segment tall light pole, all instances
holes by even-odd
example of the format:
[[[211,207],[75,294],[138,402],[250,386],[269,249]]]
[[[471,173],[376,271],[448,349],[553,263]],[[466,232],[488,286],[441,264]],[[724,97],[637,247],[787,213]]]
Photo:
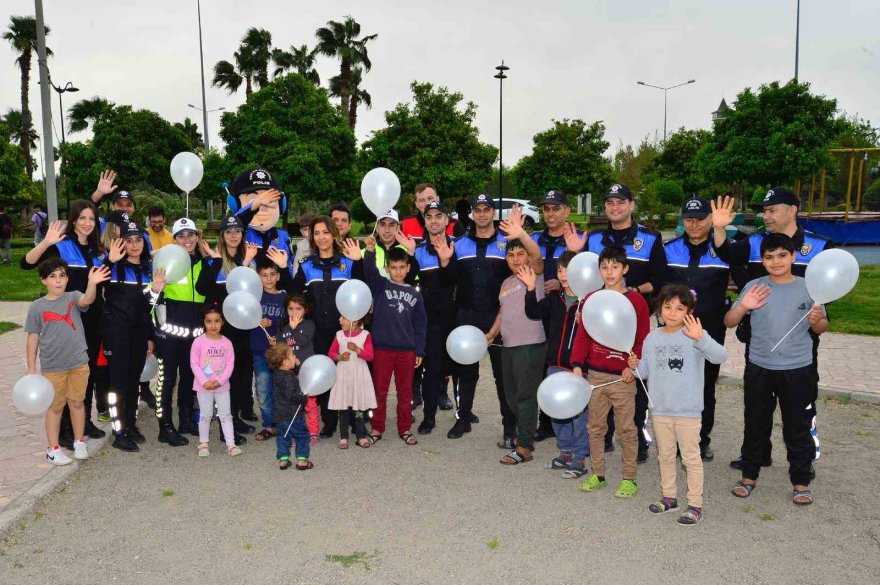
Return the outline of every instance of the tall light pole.
[[[504,219],[503,216],[502,199],[503,193],[503,80],[507,78],[505,74],[510,68],[504,65],[503,59],[501,64],[494,68],[499,72],[493,77],[499,80],[499,175],[498,206],[499,221]]]
[[[59,110],[61,130],[61,148],[63,154],[63,149],[66,143],[64,116],[64,112],[62,100],[62,94],[66,92],[76,92],[80,91],[77,87],[73,86],[72,82],[68,82],[62,87],[57,86],[52,83],[50,78],[49,82],[52,88],[58,93],[59,99]],[[65,193],[66,201],[66,207],[69,213],[70,207],[70,196],[69,191],[64,183],[64,178],[62,175],[61,179]]]
[[[207,121],[207,117],[208,113],[225,110],[225,107],[221,107],[210,110],[206,110],[198,107],[192,104],[187,104],[190,108],[203,112],[204,127],[204,134],[203,138],[204,144],[204,152],[206,156],[209,152],[209,145]],[[209,218],[212,222],[214,219],[214,214],[213,201],[209,198],[207,202],[208,206]],[[203,87],[203,105],[204,103],[204,85]]]
[[[44,153],[44,166],[46,177],[44,183],[46,193],[48,218],[49,222],[58,220],[57,205],[57,194],[55,178],[54,157],[54,150],[52,137],[51,102],[45,38],[45,32],[43,8],[42,0],[35,0],[35,20],[37,36],[37,51],[41,98],[42,120],[43,132],[42,141]]]
[[[204,144],[204,149],[206,156],[210,151],[209,145],[208,112],[206,102],[206,93],[204,67],[204,62],[202,40],[202,32],[200,12],[200,1],[197,0],[197,6],[200,58],[201,81],[202,103],[203,122]]]
[[[800,4],[800,0],[797,0],[796,25],[796,39],[795,62],[795,66],[794,79],[797,83],[798,79],[799,53],[799,24]]]
[[[664,87],[649,84],[642,81],[637,81],[638,85],[659,89],[664,92],[664,124],[663,139],[665,144],[667,133],[667,92],[672,89],[690,84],[695,83],[694,79],[672,86]]]

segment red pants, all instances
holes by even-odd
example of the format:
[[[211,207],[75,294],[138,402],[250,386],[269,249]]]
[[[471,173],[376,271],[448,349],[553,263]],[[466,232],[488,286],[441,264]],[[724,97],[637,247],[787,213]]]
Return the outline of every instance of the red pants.
[[[389,392],[391,380],[393,373],[397,395],[397,426],[399,435],[409,433],[413,422],[412,407],[412,390],[416,356],[414,352],[375,349],[373,363],[372,374],[377,403],[377,407],[374,411],[371,421],[371,428],[374,433],[382,434],[385,430],[387,396]]]
[[[309,396],[305,406],[306,420],[307,427],[310,435],[316,437],[319,433],[319,425],[320,421],[319,416],[319,409],[316,397],[314,396]]]

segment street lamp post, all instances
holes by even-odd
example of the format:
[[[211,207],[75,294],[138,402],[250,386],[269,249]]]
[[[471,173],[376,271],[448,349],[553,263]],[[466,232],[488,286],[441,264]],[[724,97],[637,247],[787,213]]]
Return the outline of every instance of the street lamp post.
[[[796,40],[795,63],[794,79],[797,83],[798,79],[799,55],[799,26],[800,4],[800,0],[797,1],[796,26]]]
[[[200,59],[201,81],[202,105],[201,110],[203,114],[204,150],[206,155],[210,152],[209,143],[208,116],[209,111],[207,110],[206,101],[205,76],[204,71],[204,62],[202,42],[202,30],[200,12],[200,2],[197,0],[197,8],[199,37]],[[191,105],[189,107],[195,107]]]
[[[208,114],[213,112],[225,110],[225,107],[221,107],[209,110],[202,108],[200,108],[192,104],[186,104],[191,108],[192,108],[203,113],[203,128],[204,134],[203,138],[205,155],[209,154],[209,147],[208,128],[207,124]],[[208,199],[208,203],[209,219],[213,221],[214,219],[214,215],[213,200]],[[203,105],[204,103],[204,87],[203,89]]]
[[[66,142],[64,108],[63,110],[62,94],[66,92],[76,92],[80,91],[77,87],[73,86],[72,82],[67,82],[63,87],[59,87],[53,84],[50,77],[49,83],[54,90],[58,93],[59,99],[59,117],[61,128],[61,142],[62,154]],[[66,207],[69,213],[70,207],[70,196],[69,191],[66,187],[66,183],[62,174],[61,178],[62,186],[65,193]]]
[[[667,133],[667,92],[672,89],[690,84],[695,83],[694,79],[672,86],[664,87],[649,84],[642,81],[637,81],[638,85],[659,89],[664,92],[664,130],[663,135],[665,144]]]
[[[499,72],[493,77],[499,80],[499,179],[498,202],[499,221],[503,219],[502,197],[503,195],[503,80],[507,78],[505,74],[510,68],[504,65],[503,59],[501,64],[494,68]]]

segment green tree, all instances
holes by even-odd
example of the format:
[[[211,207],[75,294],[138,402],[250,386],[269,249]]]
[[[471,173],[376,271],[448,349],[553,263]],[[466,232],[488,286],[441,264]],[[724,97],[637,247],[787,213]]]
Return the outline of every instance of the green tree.
[[[203,153],[204,149],[204,144],[202,135],[199,131],[198,126],[193,120],[188,117],[186,117],[182,123],[178,122],[173,124],[174,127],[182,131],[184,135],[186,135],[193,148],[193,151],[199,153]]]
[[[372,106],[372,102],[371,95],[365,90],[361,86],[363,72],[360,67],[355,67],[352,71],[351,85],[352,85],[348,111],[347,115],[349,126],[354,132],[357,120],[357,109],[359,104],[363,103],[369,110]],[[329,81],[329,92],[331,97],[342,97],[342,81],[341,76],[334,76]]]
[[[441,196],[449,201],[463,196],[472,197],[484,186],[489,177],[498,152],[494,146],[480,142],[479,132],[474,123],[477,107],[473,102],[465,102],[462,93],[451,92],[445,87],[436,88],[430,83],[413,82],[410,87],[413,93],[413,102],[399,104],[392,110],[385,113],[386,127],[374,132],[363,145],[361,164],[362,172],[381,165],[395,171],[400,180],[403,193],[412,193],[416,184],[428,181],[436,185]]]
[[[512,178],[512,170],[505,165],[503,169],[502,180],[502,185],[503,193],[505,198],[518,198],[518,190]],[[497,167],[493,165],[490,177],[479,191],[480,193],[484,193],[497,199],[499,192],[499,172]]]
[[[339,93],[343,112],[350,113],[350,101],[356,87],[353,82],[354,68],[359,66],[367,73],[371,68],[371,62],[368,54],[367,43],[378,38],[377,34],[369,35],[359,38],[361,33],[361,26],[350,16],[346,16],[343,22],[328,21],[327,26],[317,29],[316,34],[318,41],[316,48],[317,52],[330,57],[335,57],[340,60]]]
[[[235,93],[244,82],[246,98],[250,97],[253,92],[254,87],[260,88],[265,86],[269,81],[268,74],[268,68],[271,55],[271,33],[263,29],[250,28],[243,37],[238,50],[233,55],[234,65],[228,61],[222,60],[215,64],[214,71],[213,86],[227,89],[229,94]]]
[[[32,117],[29,107],[30,72],[33,55],[37,50],[37,31],[35,17],[29,17],[11,16],[8,30],[3,34],[3,38],[9,42],[18,54],[16,61],[20,70],[21,108],[21,117],[18,135],[19,143],[23,157],[27,176],[32,177],[35,167],[31,152],[33,145],[29,131],[32,127]],[[49,27],[44,27],[44,31],[47,36],[50,31]],[[52,55],[52,51],[47,47],[47,56]]]
[[[290,46],[290,51],[285,51],[281,49],[274,49],[271,54],[271,58],[276,67],[272,77],[276,77],[287,71],[293,71],[300,74],[316,86],[320,86],[320,78],[319,74],[315,68],[317,52],[317,49],[310,49],[304,44],[299,47]]]
[[[656,178],[648,187],[652,192],[657,201],[661,204],[668,207],[670,211],[674,210],[680,207],[686,198],[682,183],[675,179],[663,178]]]
[[[31,181],[26,175],[20,149],[9,141],[9,135],[3,136],[0,128],[0,202],[4,205],[12,205],[23,203],[21,193],[26,190]]]
[[[692,130],[680,129],[669,135],[666,141],[660,145],[662,149],[659,153],[649,164],[646,173],[652,177],[675,180],[687,194],[698,193],[710,186],[696,163],[696,157],[703,145],[709,140],[711,133],[702,129]]]
[[[356,181],[353,169],[355,157],[355,138],[339,110],[330,104],[326,91],[315,87],[298,73],[277,78],[256,93],[235,112],[225,113],[222,118],[220,135],[226,144],[226,163],[231,181],[236,173],[253,166],[263,166],[273,173],[291,200],[319,199],[327,201],[343,199],[348,200],[355,196]]]
[[[643,192],[649,178],[647,171],[660,151],[659,141],[655,137],[654,141],[645,136],[636,148],[631,145],[619,145],[618,149],[614,156],[613,161],[614,180],[628,186],[637,197]]]
[[[7,130],[8,140],[21,145],[22,141],[21,134],[23,117],[21,111],[13,109],[9,109],[6,115],[0,117]],[[33,125],[31,120],[27,134],[27,141],[30,151],[29,155],[30,161],[30,169],[35,170],[39,167],[34,156],[40,137]],[[27,165],[23,165],[22,169],[27,169]]]
[[[840,124],[835,115],[837,107],[835,100],[811,94],[809,84],[792,80],[784,85],[774,82],[760,87],[757,92],[747,88],[740,93],[725,119],[717,122],[712,135],[697,155],[697,164],[711,181],[733,186],[741,196],[751,186],[766,184],[775,185],[791,185],[796,178],[808,177],[831,164],[830,156],[826,149],[840,130]]]
[[[590,192],[599,192],[611,182],[612,168],[604,153],[610,144],[604,138],[605,126],[600,122],[587,123],[579,119],[561,121],[554,120],[551,128],[535,135],[532,153],[522,158],[513,170],[513,178],[519,193],[526,197],[534,196],[554,188],[561,189],[568,195]]]
[[[115,104],[107,99],[97,96],[87,99],[83,99],[73,104],[68,111],[68,130],[71,134],[84,131],[100,117],[107,115],[113,111]]]

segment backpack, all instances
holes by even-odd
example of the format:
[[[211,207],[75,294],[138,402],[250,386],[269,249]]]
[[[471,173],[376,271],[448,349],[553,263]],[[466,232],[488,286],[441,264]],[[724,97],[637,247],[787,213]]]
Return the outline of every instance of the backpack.
[[[43,212],[38,212],[38,215],[43,219],[37,231],[39,235],[43,237],[47,234],[48,228],[48,217],[47,213]]]
[[[7,218],[3,219],[0,219],[0,238],[5,239],[12,237],[12,221]]]

